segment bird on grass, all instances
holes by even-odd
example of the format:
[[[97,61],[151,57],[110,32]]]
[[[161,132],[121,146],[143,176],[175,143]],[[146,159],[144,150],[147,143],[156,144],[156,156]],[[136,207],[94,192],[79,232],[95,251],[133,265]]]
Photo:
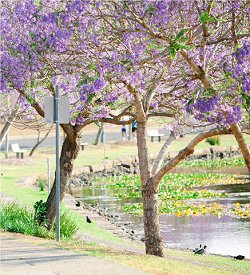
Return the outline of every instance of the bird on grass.
[[[207,246],[206,245],[202,248],[201,248],[194,252],[194,254],[200,254],[201,255],[206,253],[206,250]]]
[[[237,255],[239,256],[234,256],[233,258],[238,260],[242,260],[246,257],[242,255]]]
[[[86,216],[86,220],[89,224],[90,223],[92,222],[88,216]]]
[[[202,247],[202,245],[200,243],[199,248],[196,248],[192,251],[195,252],[201,249]]]

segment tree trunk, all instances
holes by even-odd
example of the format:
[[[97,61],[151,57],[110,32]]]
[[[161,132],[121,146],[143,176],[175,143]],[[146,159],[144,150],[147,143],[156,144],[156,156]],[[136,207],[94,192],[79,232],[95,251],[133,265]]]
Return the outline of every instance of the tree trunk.
[[[29,155],[30,156],[32,156],[37,147],[45,140],[51,131],[52,127],[51,127],[43,138],[40,140],[40,130],[38,133],[38,137],[37,142],[32,149]]]
[[[142,192],[143,202],[143,214],[144,224],[145,240],[146,254],[148,254],[162,257],[164,256],[163,251],[163,245],[162,238],[160,234],[159,212],[158,209],[158,191],[154,190],[152,182],[145,187]]]
[[[5,137],[9,130],[12,125],[12,124],[16,118],[19,108],[19,105],[12,113],[8,119],[7,119],[5,124],[3,128],[0,133],[0,144],[1,146],[3,142],[5,138]]]
[[[66,137],[62,146],[61,154],[60,159],[60,200],[61,202],[63,198],[67,189],[67,185],[69,180],[71,177],[73,169],[73,165],[74,161],[76,158],[80,149],[80,145],[81,137],[80,135],[76,136],[74,142],[70,141],[69,137],[68,136]],[[56,180],[55,178],[54,183],[48,198],[47,201],[46,219],[47,219],[49,223],[48,226],[50,230],[53,226],[53,225],[56,215]]]
[[[249,172],[250,174],[250,152],[248,147],[244,139],[244,137],[240,128],[238,125],[239,124],[232,124],[230,127],[237,141],[242,153],[244,159]]]
[[[101,124],[101,126],[99,128],[95,141],[94,145],[98,145],[98,143],[103,133],[104,129],[103,128],[103,124]]]
[[[149,254],[163,257],[163,246],[162,239],[160,235],[159,217],[158,208],[158,188],[154,190],[153,183],[151,180],[150,170],[150,166],[148,154],[148,150],[146,140],[146,121],[142,121],[138,120],[137,139],[138,153],[139,161],[140,173],[142,188],[143,210],[145,241],[146,254]]]

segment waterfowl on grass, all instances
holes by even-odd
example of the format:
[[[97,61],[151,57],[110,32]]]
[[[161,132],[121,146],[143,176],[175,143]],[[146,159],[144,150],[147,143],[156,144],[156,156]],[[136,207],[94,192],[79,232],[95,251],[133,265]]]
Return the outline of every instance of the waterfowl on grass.
[[[234,256],[233,258],[238,260],[242,260],[246,257],[242,255],[237,255],[239,256]]]
[[[200,243],[199,248],[196,248],[192,251],[195,252],[201,249],[202,247],[202,245]]]
[[[90,223],[92,222],[88,216],[86,216],[86,220],[89,224]]]
[[[200,250],[195,251],[194,254],[200,254],[201,255],[206,253],[206,250],[207,246],[205,245],[204,247],[199,249]]]

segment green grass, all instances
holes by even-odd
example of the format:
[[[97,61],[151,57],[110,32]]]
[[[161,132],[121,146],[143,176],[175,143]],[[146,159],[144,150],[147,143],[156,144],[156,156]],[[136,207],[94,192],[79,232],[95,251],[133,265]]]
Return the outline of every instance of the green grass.
[[[49,194],[45,191],[39,191],[29,187],[22,186],[16,183],[16,182],[21,175],[23,173],[19,172],[17,175],[17,172],[13,172],[14,175],[10,177],[11,176],[2,176],[1,178],[0,187],[0,191],[7,194],[12,196],[13,197],[18,201],[19,201],[23,204],[29,206],[33,205],[36,201],[41,200],[46,200],[48,195]]]

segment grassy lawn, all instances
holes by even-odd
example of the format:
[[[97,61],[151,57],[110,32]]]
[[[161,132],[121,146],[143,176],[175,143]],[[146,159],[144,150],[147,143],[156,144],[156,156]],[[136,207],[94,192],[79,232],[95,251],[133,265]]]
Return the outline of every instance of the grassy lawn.
[[[250,261],[238,261],[224,257],[207,255],[195,257],[192,253],[178,250],[173,250],[167,249],[165,252],[167,260],[151,256],[141,255],[124,252],[124,253],[111,250],[97,244],[73,241],[57,243],[51,241],[51,245],[88,253],[92,255],[99,256],[143,270],[151,274],[165,274],[169,273],[174,274],[250,274]],[[9,160],[4,160],[4,154],[0,154],[1,167],[0,186],[0,191],[16,198],[19,203],[32,207],[35,202],[41,199],[46,200],[47,196],[47,192],[41,192],[37,189],[24,185],[17,181],[22,178],[34,176],[35,177],[42,176],[46,178],[47,166],[47,158],[50,158],[52,175],[55,168],[55,150],[42,148],[37,150],[32,158],[25,157],[22,161],[15,159],[15,155],[11,152]],[[111,233],[100,228],[93,222],[90,228],[78,213],[71,213],[78,224],[81,231],[101,239],[123,244],[127,242],[115,236]],[[104,149],[102,144],[98,146],[87,146],[86,150],[80,152],[75,164],[76,168],[86,165],[92,165],[101,163],[104,159]],[[127,156],[135,156],[137,153],[136,144],[123,144],[122,146],[114,144],[106,144],[106,155],[111,159],[123,158]],[[192,139],[190,135],[178,140],[170,146],[170,151],[176,151],[181,149]],[[221,137],[221,146],[237,145],[233,136],[232,136]],[[154,142],[149,144],[149,150],[151,154],[155,154],[159,149],[162,143]],[[210,148],[209,144],[202,142],[197,148]],[[245,140],[250,144],[250,138],[248,135]],[[41,240],[41,243],[46,241]]]
[[[200,275],[231,274],[249,274],[250,270],[250,261],[236,261],[231,258],[209,255],[193,255],[193,253],[179,250],[167,249],[165,251],[165,258],[160,258],[153,256],[136,254],[125,251],[123,252],[108,248],[95,243],[88,243],[77,241],[78,240],[57,243],[51,240],[49,243],[47,240],[28,236],[21,237],[18,234],[18,238],[22,238],[26,241],[39,245],[52,248],[60,248],[90,255],[103,258],[147,272],[147,274],[157,275],[170,274],[174,274],[178,275],[181,274],[185,275],[194,274]]]

